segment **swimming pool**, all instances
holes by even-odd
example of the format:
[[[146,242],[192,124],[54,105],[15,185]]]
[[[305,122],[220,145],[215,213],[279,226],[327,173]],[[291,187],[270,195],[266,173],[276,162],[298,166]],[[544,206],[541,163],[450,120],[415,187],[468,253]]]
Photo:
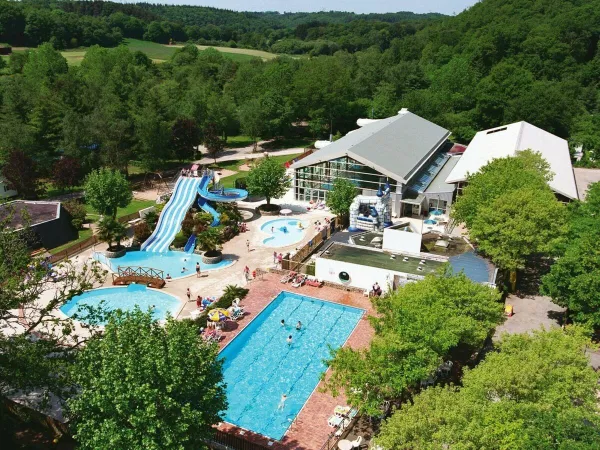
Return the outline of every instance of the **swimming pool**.
[[[142,311],[146,311],[153,306],[153,317],[158,320],[165,319],[169,312],[172,316],[176,315],[182,303],[176,297],[159,291],[154,289],[150,289],[143,285],[137,285],[133,284],[126,287],[103,288],[87,291],[80,295],[74,297],[67,303],[60,307],[61,312],[70,317],[78,313],[85,314],[85,310],[80,310],[80,305],[86,305],[94,307],[99,306],[100,302],[104,301],[103,305],[109,312],[118,309],[125,311],[133,310],[135,306],[139,306]],[[84,318],[75,319],[86,322]]]
[[[206,271],[219,269],[230,266],[234,261],[225,259],[216,264],[205,264],[202,260],[201,255],[195,254],[188,254],[184,252],[177,251],[157,252],[133,251],[126,253],[123,257],[117,258],[106,258],[102,253],[95,253],[94,258],[109,267],[113,272],[117,272],[118,266],[136,266],[149,267],[163,271],[165,278],[169,273],[173,279],[195,274],[195,268],[196,262],[200,262],[201,271]],[[185,272],[181,272],[184,266],[186,268]]]
[[[302,240],[305,234],[305,230],[307,224],[296,219],[284,219],[276,219],[267,222],[261,226],[261,231],[271,235],[262,241],[264,245],[270,247],[282,247],[292,245]],[[299,228],[299,223],[302,223],[303,228]]]
[[[251,323],[219,353],[224,359],[224,378],[227,385],[227,395],[229,406],[224,418],[227,422],[277,440],[281,439],[319,382],[321,373],[327,368],[322,361],[330,355],[328,346],[338,348],[343,345],[363,315],[364,310],[333,303],[284,291],[277,296]],[[288,397],[282,410],[277,409],[283,393]],[[298,321],[302,321],[302,328],[299,332],[294,327]],[[292,344],[288,346],[286,339],[292,334]],[[279,324],[283,318],[287,324],[284,328]]]

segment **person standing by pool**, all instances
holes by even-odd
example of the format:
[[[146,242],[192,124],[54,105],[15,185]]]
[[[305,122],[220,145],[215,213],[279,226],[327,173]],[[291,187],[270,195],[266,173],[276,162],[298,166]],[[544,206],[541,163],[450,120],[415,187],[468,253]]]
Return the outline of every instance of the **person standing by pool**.
[[[196,264],[196,271],[197,277],[198,279],[201,275],[201,269],[200,264],[198,261]]]
[[[282,394],[279,404],[277,409],[279,410],[283,410],[285,406],[285,402],[287,398],[287,396],[286,394]]]
[[[278,263],[278,256],[276,251],[274,251],[273,256],[273,263],[276,264]]]
[[[250,252],[250,244],[249,240],[246,240],[247,251]]]
[[[278,263],[280,270],[282,267],[283,256],[282,253],[279,253],[277,259],[278,257]]]
[[[191,292],[189,287],[188,286],[186,293],[188,300],[188,302],[191,301]]]
[[[199,295],[198,294],[196,301],[197,308],[200,309],[202,306],[202,297]]]

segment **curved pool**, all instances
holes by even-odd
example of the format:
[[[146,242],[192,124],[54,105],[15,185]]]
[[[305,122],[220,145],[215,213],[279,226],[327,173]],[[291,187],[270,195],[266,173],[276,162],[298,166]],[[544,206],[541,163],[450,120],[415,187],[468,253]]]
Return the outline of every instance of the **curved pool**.
[[[154,289],[150,289],[143,285],[137,285],[133,284],[125,287],[101,288],[87,291],[80,295],[73,297],[70,301],[59,308],[61,312],[82,322],[87,323],[85,319],[86,310],[80,306],[98,307],[103,301],[103,307],[108,311],[112,311],[118,309],[125,311],[133,310],[137,305],[142,311],[146,311],[151,308],[153,316],[156,320],[162,320],[166,318],[168,313],[175,317],[181,305],[179,299],[169,294],[164,293]],[[81,317],[76,316],[81,313]]]
[[[195,274],[195,267],[197,262],[200,263],[201,271],[204,272],[224,268],[232,265],[234,261],[225,259],[216,264],[205,264],[202,260],[202,256],[197,254],[189,254],[179,251],[156,252],[132,251],[119,258],[106,258],[103,254],[95,253],[94,258],[109,267],[113,272],[117,272],[117,267],[134,266],[148,267],[163,271],[165,277],[168,275],[175,279]]]
[[[295,219],[276,219],[267,222],[261,226],[261,231],[271,235],[262,241],[264,245],[270,247],[282,247],[292,245],[302,240],[305,234],[307,223]],[[298,227],[301,223],[303,228]]]

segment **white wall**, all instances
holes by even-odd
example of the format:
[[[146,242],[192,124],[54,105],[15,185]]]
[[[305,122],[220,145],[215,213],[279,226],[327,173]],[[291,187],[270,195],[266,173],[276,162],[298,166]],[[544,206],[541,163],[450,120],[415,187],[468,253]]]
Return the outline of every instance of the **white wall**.
[[[410,232],[386,228],[383,234],[383,240],[382,249],[388,251],[398,253],[408,252],[411,253],[420,253],[422,236],[420,232]]]
[[[1,177],[0,179],[0,198],[6,198],[13,197],[17,195],[17,191],[15,190],[9,189],[7,183]]]
[[[374,283],[377,282],[385,293],[390,289],[394,279],[394,275],[398,275],[406,278],[406,274],[376,267],[365,266],[323,258],[316,258],[315,274],[316,278],[323,281],[327,281],[344,285],[345,284],[354,287],[370,291]],[[350,279],[349,283],[342,283],[339,278],[339,273],[343,271],[350,275]],[[424,278],[411,275],[411,278]]]

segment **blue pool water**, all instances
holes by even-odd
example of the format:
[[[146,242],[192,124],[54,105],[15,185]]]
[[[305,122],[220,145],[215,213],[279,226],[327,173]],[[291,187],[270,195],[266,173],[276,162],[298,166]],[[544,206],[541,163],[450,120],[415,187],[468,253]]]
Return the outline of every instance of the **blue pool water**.
[[[202,262],[202,256],[195,254],[188,254],[184,252],[174,251],[160,252],[132,251],[119,258],[107,258],[103,255],[98,253],[94,254],[95,259],[110,267],[113,272],[117,271],[118,266],[136,266],[149,267],[164,271],[164,276],[170,274],[173,279],[195,274],[195,268],[196,262],[200,262],[201,271],[206,271],[224,268],[234,263],[232,260],[223,260],[216,264],[206,264]],[[182,273],[182,267],[186,267],[186,271]]]
[[[267,222],[261,226],[261,231],[271,235],[271,236],[263,240],[263,245],[270,247],[279,247],[288,246],[301,241],[305,234],[305,230],[308,224],[295,219],[276,219]],[[303,223],[304,229],[299,228],[299,223]]]
[[[59,308],[66,315],[70,317],[78,313],[80,305],[86,305],[95,307],[99,306],[100,302],[104,301],[103,306],[109,311],[120,309],[124,311],[133,310],[135,306],[139,306],[142,311],[146,311],[153,306],[153,317],[158,320],[165,319],[168,313],[174,316],[180,307],[181,303],[177,298],[153,289],[148,289],[146,286],[133,284],[126,287],[103,288],[87,291],[80,295],[74,297],[67,303]],[[85,310],[81,310],[79,314],[85,314]]]
[[[363,314],[363,310],[283,291],[219,354],[224,358],[224,378],[227,385],[227,395],[229,406],[225,416],[225,421],[277,440],[281,439],[296,416],[319,382],[321,374],[326,368],[322,360],[330,356],[328,345],[336,349],[343,345]],[[283,410],[277,410],[283,393],[288,397]],[[299,320],[303,323],[303,330],[297,331],[294,327]],[[291,334],[293,339],[292,344],[288,346],[286,339]],[[285,319],[286,327],[280,325],[281,319]]]

